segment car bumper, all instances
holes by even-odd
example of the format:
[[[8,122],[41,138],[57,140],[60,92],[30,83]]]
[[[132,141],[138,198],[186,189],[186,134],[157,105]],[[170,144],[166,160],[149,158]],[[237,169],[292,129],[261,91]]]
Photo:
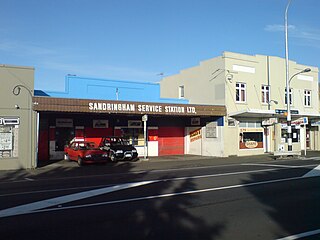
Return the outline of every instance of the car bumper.
[[[122,153],[115,153],[115,157],[119,160],[123,160],[128,159],[130,160],[135,159],[139,156],[138,155],[136,152],[127,152],[129,151]]]
[[[83,158],[83,161],[86,163],[92,163],[107,162],[108,160],[108,158],[107,157],[93,156],[89,158]]]

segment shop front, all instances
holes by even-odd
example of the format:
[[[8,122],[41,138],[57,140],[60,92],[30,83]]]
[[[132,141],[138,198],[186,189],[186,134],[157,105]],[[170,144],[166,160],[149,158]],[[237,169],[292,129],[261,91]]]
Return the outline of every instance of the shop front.
[[[234,128],[238,130],[239,138],[238,152],[233,151],[238,155],[248,155],[268,153],[279,152],[286,152],[288,147],[288,143],[287,122],[285,114],[280,114],[273,110],[246,110],[232,115],[232,124],[228,124],[228,128]],[[318,150],[319,142],[319,130],[316,123],[320,116],[319,114],[306,114],[298,112],[292,115],[291,127],[292,131],[292,143],[293,151],[304,153],[308,150]]]
[[[51,98],[50,97],[35,97],[34,100],[37,104],[34,107],[39,114],[39,132],[38,157],[39,161],[58,159],[63,159],[64,152],[63,151],[65,145],[73,138],[80,139],[86,139],[100,144],[102,138],[108,136],[120,136],[126,138],[129,142],[135,146],[140,157],[145,155],[150,156],[155,156],[189,154],[188,148],[190,139],[190,133],[189,129],[196,128],[204,128],[210,123],[214,123],[221,126],[225,112],[225,106],[219,106],[182,104],[152,103],[117,101],[110,101],[79,99]],[[146,130],[144,128],[144,122],[142,117],[147,115]],[[191,136],[192,143],[197,141]],[[145,145],[148,151],[145,153]],[[218,152],[222,152],[220,148]],[[201,155],[201,151],[197,151]]]

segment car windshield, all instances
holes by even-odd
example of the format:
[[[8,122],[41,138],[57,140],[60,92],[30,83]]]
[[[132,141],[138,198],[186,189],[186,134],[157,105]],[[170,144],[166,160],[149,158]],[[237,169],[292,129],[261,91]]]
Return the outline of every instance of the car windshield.
[[[81,150],[85,150],[96,149],[96,146],[94,142],[82,142],[84,143],[79,143],[79,147]]]
[[[104,142],[105,146],[109,146],[113,145],[111,146],[122,145],[128,145],[128,141],[126,139],[120,138],[106,138]]]

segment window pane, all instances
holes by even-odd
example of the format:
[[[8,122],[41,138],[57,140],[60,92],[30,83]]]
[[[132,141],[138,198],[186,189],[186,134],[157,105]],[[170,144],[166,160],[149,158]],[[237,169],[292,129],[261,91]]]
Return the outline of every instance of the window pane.
[[[247,127],[247,123],[245,122],[240,122],[239,125],[239,127],[243,127],[243,128]]]
[[[243,89],[241,92],[241,101],[245,101],[245,91]]]
[[[236,93],[236,101],[240,101],[240,95],[239,97],[240,93],[239,95],[239,90],[237,88]]]

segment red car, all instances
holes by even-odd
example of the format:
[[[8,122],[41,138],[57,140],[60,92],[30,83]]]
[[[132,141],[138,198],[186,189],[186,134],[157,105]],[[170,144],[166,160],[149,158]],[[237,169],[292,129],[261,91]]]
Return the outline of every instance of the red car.
[[[79,165],[80,166],[81,166],[85,163],[92,163],[107,162],[108,158],[108,156],[107,152],[99,148],[94,142],[82,141],[74,141],[64,148],[65,155],[65,159],[68,160],[73,161],[77,161]]]

